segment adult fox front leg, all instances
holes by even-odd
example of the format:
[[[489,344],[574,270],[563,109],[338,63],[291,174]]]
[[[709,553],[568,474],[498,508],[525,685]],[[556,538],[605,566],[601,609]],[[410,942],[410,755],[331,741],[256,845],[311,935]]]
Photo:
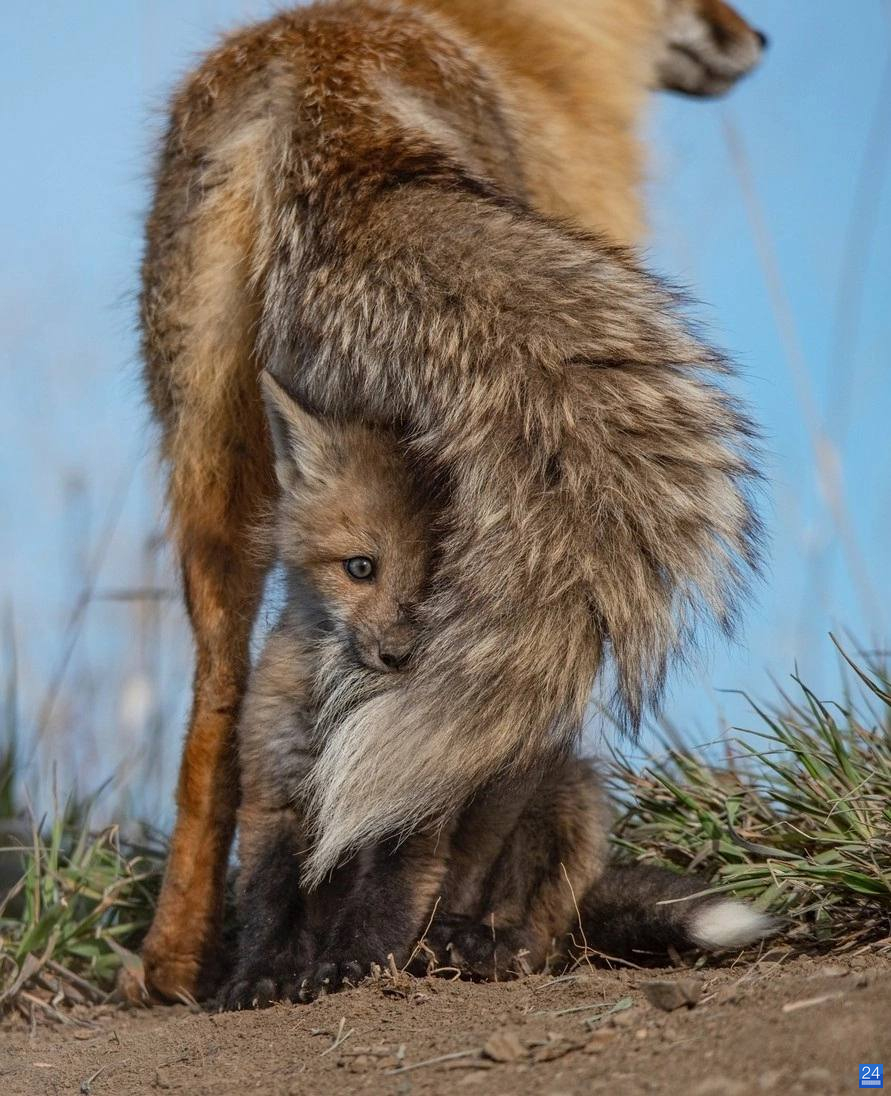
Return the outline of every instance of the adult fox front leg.
[[[232,766],[232,729],[247,666],[247,641],[266,565],[248,549],[248,529],[272,489],[256,376],[265,363],[322,409],[398,425],[450,481],[454,499],[438,588],[428,616],[432,640],[406,685],[334,729],[311,791],[321,824],[308,878],[315,881],[350,847],[442,814],[503,766],[529,764],[574,733],[605,643],[612,648],[631,719],[657,692],[665,659],[683,632],[680,608],[702,594],[723,619],[754,527],[746,496],[746,422],[697,372],[715,358],[685,332],[670,297],[625,255],[541,216],[566,216],[626,243],[638,232],[636,123],[648,89],[660,82],[666,12],[678,6],[658,0],[533,5],[517,0],[482,19],[479,4],[369,3],[312,5],[233,35],[190,77],[174,101],[149,227],[143,305],[147,375],[171,470],[171,513],[198,649],[195,706],[188,735],[170,865],[145,955],[149,983],[164,995],[196,991],[203,958],[213,943],[236,798]],[[603,562],[622,559],[622,584]]]

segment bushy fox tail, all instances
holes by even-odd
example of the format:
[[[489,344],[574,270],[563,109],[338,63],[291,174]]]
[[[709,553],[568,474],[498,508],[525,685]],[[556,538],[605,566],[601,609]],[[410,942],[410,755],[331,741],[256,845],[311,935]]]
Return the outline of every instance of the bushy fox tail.
[[[595,885],[590,888],[581,904],[581,924],[584,931],[584,945],[608,957],[632,959],[637,962],[662,958],[670,947],[682,951],[697,948],[708,951],[742,948],[774,932],[778,922],[745,902],[720,896],[702,894],[709,884],[700,877],[679,875],[667,870],[645,865],[609,866]]]
[[[669,659],[683,649],[699,616],[730,628],[747,569],[755,564],[758,523],[750,504],[752,427],[733,399],[707,377],[728,367],[683,323],[676,298],[622,251],[529,212],[430,147],[419,150],[394,138],[357,165],[353,156],[324,165],[293,160],[294,193],[276,192],[267,220],[261,351],[279,381],[321,412],[401,425],[419,458],[450,491],[436,585],[423,610],[427,639],[410,672],[350,714],[321,719],[326,743],[306,787],[318,821],[318,840],[305,874],[309,884],[319,881],[347,849],[447,814],[498,772],[535,764],[574,739],[604,654],[614,664],[618,704],[632,725],[659,695]]]

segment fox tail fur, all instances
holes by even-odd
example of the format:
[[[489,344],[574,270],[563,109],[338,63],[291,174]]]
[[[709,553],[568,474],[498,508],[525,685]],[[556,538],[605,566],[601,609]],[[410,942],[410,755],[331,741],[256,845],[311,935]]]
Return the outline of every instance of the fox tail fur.
[[[276,191],[263,214],[267,244],[259,349],[275,378],[320,412],[401,426],[417,459],[449,491],[439,566],[422,612],[426,638],[410,672],[345,716],[341,708],[324,724],[324,747],[306,788],[319,827],[305,882],[316,884],[350,848],[442,818],[497,774],[537,764],[575,740],[600,663],[612,664],[618,708],[632,727],[659,696],[670,660],[684,652],[699,620],[710,619],[729,631],[750,570],[756,565],[759,524],[750,499],[755,476],[752,426],[737,402],[712,379],[730,368],[688,327],[676,296],[641,268],[630,253],[532,212],[439,151],[395,140],[377,155],[310,168],[294,155],[294,192]]]
[[[694,876],[682,876],[668,870],[646,865],[609,866],[586,894],[581,904],[581,924],[584,934],[584,945],[609,957],[633,959],[638,962],[648,957],[663,958],[668,949],[713,951],[743,948],[774,932],[778,926],[776,920],[748,903],[718,895],[704,893],[708,882]]]

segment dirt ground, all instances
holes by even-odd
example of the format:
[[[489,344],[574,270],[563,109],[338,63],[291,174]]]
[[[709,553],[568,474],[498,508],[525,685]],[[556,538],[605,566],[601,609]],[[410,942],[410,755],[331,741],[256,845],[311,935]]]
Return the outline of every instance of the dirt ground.
[[[786,958],[767,955],[755,963],[736,963],[700,971],[584,970],[563,978],[531,977],[517,982],[485,985],[441,979],[382,978],[309,1005],[277,1006],[259,1013],[213,1014],[182,1006],[131,1011],[110,1005],[67,1014],[67,1024],[8,1018],[0,1028],[0,1092],[5,1096],[74,1093],[90,1096],[139,1093],[240,1094],[376,1093],[415,1096],[463,1092],[509,1096],[608,1093],[698,1096],[745,1096],[750,1093],[798,1093],[820,1096],[858,1091],[859,1063],[891,1063],[891,960],[864,955],[843,959]],[[697,1003],[665,1011],[649,998],[697,998]]]

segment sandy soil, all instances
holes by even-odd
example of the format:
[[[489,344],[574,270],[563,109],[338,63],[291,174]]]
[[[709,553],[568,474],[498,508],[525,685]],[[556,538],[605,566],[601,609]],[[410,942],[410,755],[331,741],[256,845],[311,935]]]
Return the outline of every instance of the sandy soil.
[[[0,1092],[5,1096],[70,1093],[92,1096],[138,1093],[378,1093],[408,1096],[466,1092],[506,1096],[608,1093],[707,1096],[743,1096],[750,1093],[799,1093],[820,1096],[858,1091],[858,1064],[881,1062],[891,1069],[891,960],[859,955],[852,959],[772,958],[768,955],[755,964],[732,964],[694,974],[683,971],[584,971],[571,978],[533,977],[511,983],[480,985],[436,979],[385,978],[305,1006],[279,1006],[257,1013],[215,1014],[179,1007],[129,1011],[110,1005],[68,1014],[69,1022],[28,1024],[23,1018],[7,1018],[0,1030]],[[645,987],[652,980],[682,984],[666,992],[679,998],[700,996],[696,1004],[664,1012],[647,998],[667,991]]]

